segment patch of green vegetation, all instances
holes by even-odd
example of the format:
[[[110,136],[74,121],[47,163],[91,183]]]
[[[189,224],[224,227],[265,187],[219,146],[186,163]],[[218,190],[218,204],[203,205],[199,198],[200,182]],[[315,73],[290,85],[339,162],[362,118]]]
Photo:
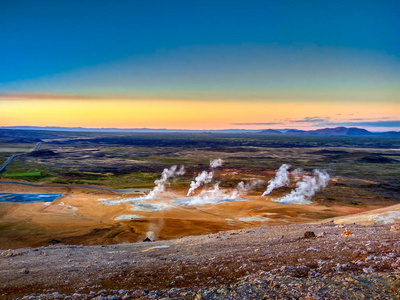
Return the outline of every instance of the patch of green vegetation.
[[[40,176],[40,177],[42,176],[41,172],[26,172],[24,173],[18,173],[4,174],[3,176],[7,178],[12,177],[30,177],[37,176],[35,177]]]
[[[53,176],[47,167],[39,164],[34,165],[26,164],[23,157],[21,157],[22,161],[18,160],[14,160],[9,164],[4,172],[0,174],[0,177],[7,178],[16,178],[24,180],[31,182],[43,182],[43,180]]]
[[[95,182],[89,181],[91,182],[83,180],[81,178],[79,179],[54,179],[50,182],[56,184],[64,184],[71,185],[69,184],[84,185],[98,185],[100,184]]]
[[[107,173],[91,172],[80,172],[83,174],[98,176],[109,176],[114,174],[111,173]]]
[[[148,157],[136,157],[134,158],[130,158],[130,160],[135,161],[147,161],[151,159]]]

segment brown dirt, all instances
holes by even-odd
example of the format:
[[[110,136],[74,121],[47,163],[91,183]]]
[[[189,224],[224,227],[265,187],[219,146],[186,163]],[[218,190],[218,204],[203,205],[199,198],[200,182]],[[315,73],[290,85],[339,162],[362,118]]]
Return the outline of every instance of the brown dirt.
[[[269,226],[204,235],[157,242],[84,247],[59,245],[32,249],[6,250],[0,253],[0,296],[7,299],[25,296],[25,299],[62,299],[69,295],[76,299],[140,299],[162,298],[173,299],[388,299],[398,299],[400,283],[400,231],[390,231],[390,225],[376,226],[348,225],[348,229],[352,234],[345,236],[346,228],[330,223],[326,224],[301,224],[281,226]],[[306,231],[313,231],[317,238],[303,238]]]

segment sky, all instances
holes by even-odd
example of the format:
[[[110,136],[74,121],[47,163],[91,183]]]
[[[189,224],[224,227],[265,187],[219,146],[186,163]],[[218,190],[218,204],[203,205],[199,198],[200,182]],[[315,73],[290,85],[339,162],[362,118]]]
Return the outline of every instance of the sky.
[[[342,126],[362,127],[374,131],[400,130],[400,17],[400,3],[396,1],[302,1],[232,1],[106,1],[2,0],[0,6],[0,126],[53,126],[102,128],[241,129],[289,128],[308,129]]]

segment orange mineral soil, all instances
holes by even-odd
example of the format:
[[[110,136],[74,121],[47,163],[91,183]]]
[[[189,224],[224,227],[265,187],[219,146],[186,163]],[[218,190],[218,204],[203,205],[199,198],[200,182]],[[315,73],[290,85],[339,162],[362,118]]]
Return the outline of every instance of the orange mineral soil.
[[[332,205],[328,207],[320,204],[298,205],[284,205],[273,202],[262,196],[259,190],[240,197],[247,201],[230,202],[197,206],[187,206],[174,204],[173,200],[186,196],[187,188],[174,188],[168,187],[166,192],[154,199],[139,203],[153,204],[164,209],[159,211],[145,211],[141,206],[133,206],[127,202],[122,202],[115,205],[107,205],[104,201],[120,201],[127,198],[135,198],[141,196],[136,193],[132,194],[119,194],[111,191],[90,189],[81,187],[68,186],[62,187],[36,187],[13,184],[0,184],[0,192],[15,193],[59,193],[63,195],[50,203],[0,203],[0,249],[44,246],[57,243],[82,245],[111,244],[142,241],[148,236],[154,240],[170,239],[190,235],[196,235],[221,231],[268,225],[279,225],[291,223],[299,223],[312,222],[334,217],[358,213],[377,208],[376,205],[363,205],[359,207]]]

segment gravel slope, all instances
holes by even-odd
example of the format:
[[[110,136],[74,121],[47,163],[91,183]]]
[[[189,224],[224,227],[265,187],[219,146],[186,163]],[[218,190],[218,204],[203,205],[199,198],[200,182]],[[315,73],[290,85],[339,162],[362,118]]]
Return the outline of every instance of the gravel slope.
[[[104,246],[65,246],[61,245],[29,249],[5,250],[0,253],[0,297],[7,299],[21,298],[30,299],[93,299],[236,299],[375,299],[399,299],[400,289],[400,232],[390,225],[337,225],[329,223],[279,226],[270,226],[198,236],[191,236],[173,240]],[[304,238],[305,231],[314,231],[316,238]]]

